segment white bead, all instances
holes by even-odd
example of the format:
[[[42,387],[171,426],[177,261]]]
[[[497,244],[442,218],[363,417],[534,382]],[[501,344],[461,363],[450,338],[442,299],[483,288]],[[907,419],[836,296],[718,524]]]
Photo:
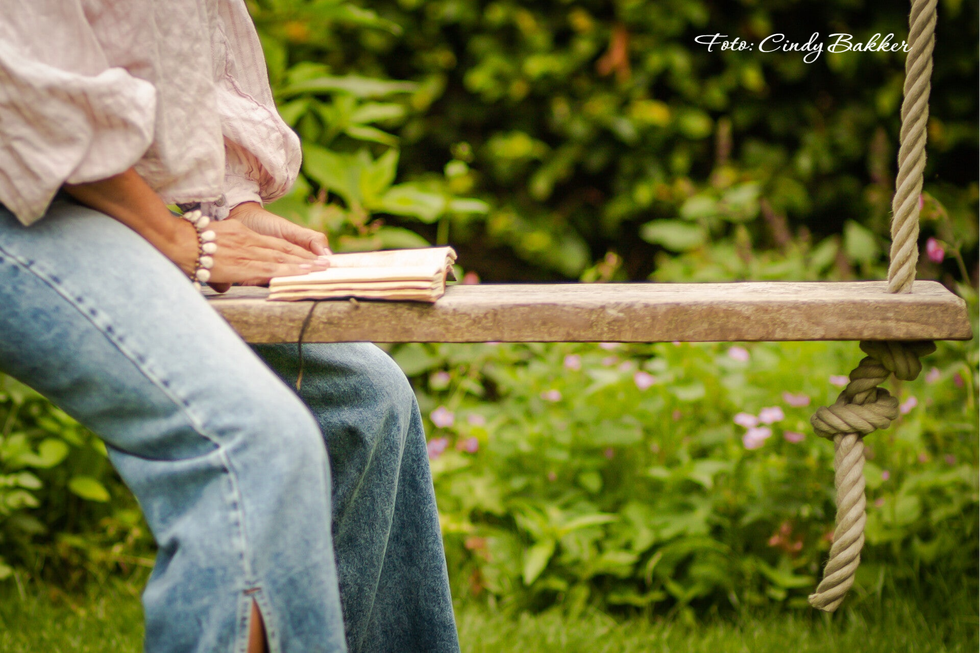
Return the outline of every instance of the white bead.
[[[195,210],[183,214],[183,218],[189,222],[193,223],[201,217],[201,213],[199,210]]]
[[[210,278],[210,271],[206,269],[200,269],[196,271],[196,277],[199,282],[203,283],[207,283]]]
[[[212,269],[214,261],[212,257],[208,256],[202,256],[199,260],[199,267],[206,269]]]
[[[207,254],[214,254],[217,250],[217,242],[205,242],[202,246],[202,251]]]
[[[210,222],[210,217],[201,215],[198,219],[195,220],[194,225],[199,231],[207,227]]]
[[[200,238],[203,243],[212,242],[216,240],[216,235],[214,231],[208,230],[200,233]]]

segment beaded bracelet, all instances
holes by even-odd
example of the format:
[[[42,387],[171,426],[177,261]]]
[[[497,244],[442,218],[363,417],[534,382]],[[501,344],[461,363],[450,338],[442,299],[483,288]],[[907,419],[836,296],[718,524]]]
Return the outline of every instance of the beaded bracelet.
[[[206,229],[210,222],[210,218],[202,214],[200,210],[193,210],[179,216],[193,225],[196,230],[198,239],[198,255],[194,272],[188,275],[196,289],[200,290],[202,283],[207,283],[210,278],[210,270],[214,265],[213,255],[217,250],[216,235],[214,231]]]

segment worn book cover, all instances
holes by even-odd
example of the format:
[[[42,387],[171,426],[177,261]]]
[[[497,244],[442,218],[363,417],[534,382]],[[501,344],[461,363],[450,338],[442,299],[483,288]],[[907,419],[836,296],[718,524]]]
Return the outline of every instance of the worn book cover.
[[[309,299],[331,299],[352,298],[434,302],[444,294],[447,281],[453,274],[453,265],[457,255],[450,246],[426,248],[335,254],[330,257],[330,267],[326,270],[296,276],[278,277],[271,280],[269,300],[282,301]]]

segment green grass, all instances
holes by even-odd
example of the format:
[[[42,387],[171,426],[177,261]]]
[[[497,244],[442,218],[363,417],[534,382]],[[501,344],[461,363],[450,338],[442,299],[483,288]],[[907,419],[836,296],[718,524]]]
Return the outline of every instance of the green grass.
[[[946,617],[929,619],[915,602],[897,596],[875,607],[848,610],[833,616],[810,612],[747,616],[736,619],[716,619],[695,623],[639,619],[619,620],[594,612],[573,619],[556,612],[510,616],[471,604],[462,606],[457,614],[463,650],[467,653],[536,653],[627,653],[634,652],[725,653],[805,653],[853,651],[891,653],[974,652],[978,649],[976,600],[946,609],[936,606],[929,612]],[[0,651],[5,653],[134,652],[141,650],[142,616],[138,597],[126,587],[90,592],[84,597],[71,597],[53,589],[30,588],[19,590],[8,587],[0,591]]]

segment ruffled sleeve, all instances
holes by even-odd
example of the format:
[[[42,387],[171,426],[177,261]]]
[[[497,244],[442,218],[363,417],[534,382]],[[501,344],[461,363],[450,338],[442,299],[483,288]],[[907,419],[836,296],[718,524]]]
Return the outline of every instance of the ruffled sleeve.
[[[269,202],[285,194],[292,186],[298,174],[302,158],[299,138],[278,114],[269,84],[263,53],[255,29],[243,3],[223,2],[219,5],[218,28],[212,36],[212,54],[215,66],[216,106],[221,119],[225,148],[225,195],[230,207],[245,201]]]
[[[40,218],[63,183],[85,183],[117,175],[137,163],[153,141],[156,92],[152,83],[136,78],[123,69],[109,66],[77,0],[34,0],[30,3],[0,0],[0,123],[0,200],[25,226]]]

